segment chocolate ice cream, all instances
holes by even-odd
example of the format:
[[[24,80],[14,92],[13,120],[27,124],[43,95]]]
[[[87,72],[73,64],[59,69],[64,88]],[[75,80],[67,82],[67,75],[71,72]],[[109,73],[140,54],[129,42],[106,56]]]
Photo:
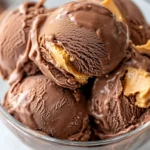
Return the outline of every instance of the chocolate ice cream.
[[[56,138],[77,141],[100,140],[115,137],[128,132],[142,125],[150,120],[150,33],[150,29],[139,9],[129,0],[79,0],[75,2],[71,2],[55,9],[44,9],[43,4],[44,0],[42,0],[38,3],[29,2],[22,5],[16,10],[10,13],[4,20],[0,27],[0,70],[4,78],[10,81],[17,81],[12,83],[10,88],[5,97],[3,106],[10,114],[24,125],[34,130],[39,133]]]
[[[18,85],[13,85],[7,94],[5,99],[4,106],[8,111],[11,114],[18,120],[27,126],[35,130],[42,131],[53,137],[57,138],[73,140],[78,141],[85,141],[89,140],[90,136],[90,132],[89,119],[87,113],[85,100],[83,95],[79,93],[73,93],[72,91],[59,87],[53,82],[42,75],[36,75],[25,78],[22,82],[17,84]]]
[[[43,7],[43,3],[42,1],[38,3],[30,2],[28,2],[23,4],[17,9],[9,13],[5,19],[3,21],[0,26],[0,71],[4,79],[14,78],[11,80],[15,80],[18,76],[21,76],[24,71],[28,74],[33,74],[37,71],[37,67],[30,61],[26,62],[26,50],[28,46],[28,42],[29,32],[33,21],[37,15],[42,14],[45,12],[45,8]],[[14,72],[14,73],[11,77],[12,72]],[[20,74],[17,73],[19,72]]]
[[[144,16],[139,8],[130,0],[97,0],[93,0],[96,1],[100,1],[105,7],[109,9],[116,15],[119,20],[127,24],[129,29],[130,34],[130,38],[135,45],[141,45],[146,44],[149,39],[150,39],[150,35],[149,26],[144,17]]]
[[[101,76],[111,71],[122,61],[125,56],[125,52],[128,45],[128,36],[127,27],[122,23],[117,21],[111,12],[107,9],[99,5],[96,5],[92,3],[80,2],[71,2],[59,8],[51,14],[43,15],[39,15],[34,22],[32,29],[31,36],[31,48],[29,56],[31,60],[33,60],[43,73],[45,75],[49,78],[54,80],[58,85],[68,88],[72,89],[76,89],[82,85],[87,83],[88,79],[95,76]]]
[[[131,125],[134,124],[144,111],[142,108],[138,108],[133,102],[132,104],[132,98],[128,98],[123,95],[123,84],[121,80],[123,77],[125,73],[115,72],[115,73],[109,76],[107,76],[103,78],[97,78],[93,87],[92,93],[92,97],[91,101],[90,110],[91,113],[94,118],[94,130],[96,135],[101,139],[105,139],[114,137],[127,132],[135,128],[135,127]]]
[[[99,136],[102,139],[111,138],[130,131],[136,128],[139,124],[141,115],[144,115],[145,111],[150,105],[149,98],[150,100],[150,73],[148,72],[150,68],[150,60],[146,56],[142,56],[132,48],[128,51],[132,51],[130,56],[132,57],[127,60],[117,69],[110,74],[109,74],[104,77],[100,77],[96,79],[93,87],[90,101],[89,108],[91,114],[94,118],[94,128],[95,134]]]

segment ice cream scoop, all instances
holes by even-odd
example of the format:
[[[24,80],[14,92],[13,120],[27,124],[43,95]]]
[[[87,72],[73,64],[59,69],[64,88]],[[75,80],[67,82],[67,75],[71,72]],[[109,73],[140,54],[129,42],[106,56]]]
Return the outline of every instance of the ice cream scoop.
[[[104,77],[97,78],[93,86],[91,97],[89,101],[89,110],[94,119],[94,128],[95,134],[99,136],[101,139],[105,139],[117,136],[123,134],[132,130],[136,128],[140,125],[140,117],[144,115],[145,110],[149,109],[150,103],[150,75],[149,71],[150,67],[150,61],[148,57],[140,55],[132,46],[129,49],[130,55],[120,66],[120,67]]]
[[[112,11],[116,16],[119,20],[127,24],[129,29],[130,34],[130,38],[135,45],[141,45],[146,44],[149,39],[150,39],[150,35],[149,26],[144,17],[144,16],[138,7],[130,0],[93,0],[96,1],[100,1],[101,4]]]
[[[43,75],[34,75],[36,76],[31,76],[24,79],[19,83],[12,86],[5,97],[4,106],[9,113],[13,115],[16,119],[25,125],[35,130],[44,132],[49,135],[56,138],[73,140],[78,141],[87,141],[90,137],[89,119],[87,113],[85,100],[83,95],[79,93],[74,93],[71,91],[57,86],[55,83],[48,79]]]
[[[122,80],[125,74],[125,72],[120,70],[119,71],[114,73],[114,74],[101,78],[97,78],[95,82],[93,87],[90,108],[90,112],[91,114],[94,118],[94,125],[93,127],[96,135],[101,139],[105,139],[114,137],[125,133],[130,131],[134,129],[137,121],[144,111],[144,109],[138,107],[133,103],[134,99],[134,97],[129,98],[124,95],[123,94],[123,80]]]
[[[33,21],[37,15],[42,14],[45,12],[45,8],[43,6],[43,1],[39,2],[40,3],[28,2],[23,4],[17,9],[9,13],[5,19],[3,21],[0,26],[0,71],[4,79],[15,78],[16,78],[22,75],[22,72],[27,71],[26,74],[34,74],[37,70],[36,64],[35,66],[34,63],[29,60],[26,62],[25,53],[26,55],[26,50],[28,46],[28,42],[29,32]],[[16,72],[17,73],[11,76],[12,72]]]
[[[113,14],[107,9],[99,5],[98,5],[81,1],[79,2],[72,2],[65,5],[59,8],[51,14],[42,15],[38,16],[34,22],[31,32],[31,48],[29,56],[31,60],[33,60],[43,73],[43,74],[52,79],[60,86],[72,89],[76,89],[82,85],[87,83],[88,79],[95,76],[101,76],[110,72],[124,59],[127,46],[128,46],[128,34],[127,27],[122,23],[116,20]]]

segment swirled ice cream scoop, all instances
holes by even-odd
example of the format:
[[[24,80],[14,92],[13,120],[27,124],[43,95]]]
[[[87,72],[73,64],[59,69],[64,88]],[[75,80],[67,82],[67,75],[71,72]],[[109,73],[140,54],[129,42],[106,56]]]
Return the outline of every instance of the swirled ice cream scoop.
[[[36,76],[31,76],[24,79],[19,83],[12,86],[8,92],[5,99],[4,106],[8,111],[11,114],[18,120],[25,125],[35,130],[44,132],[49,135],[56,138],[66,139],[78,141],[84,141],[89,140],[90,136],[89,120],[86,109],[86,104],[84,98],[81,94],[73,93],[72,91],[58,87],[55,83],[48,79],[43,75],[34,75]]]
[[[33,21],[37,15],[42,14],[45,12],[45,8],[43,6],[43,2],[41,1],[42,3],[38,2],[40,3],[28,2],[23,4],[17,9],[9,13],[6,17],[2,22],[0,26],[0,71],[4,79],[8,79],[15,70],[18,70],[15,72],[26,72],[26,74],[33,74],[37,71],[37,67],[35,66],[33,62],[29,61],[28,62],[24,62],[25,58],[26,49],[28,46],[28,40],[30,28],[32,24]],[[18,74],[20,76],[21,74],[16,73],[13,77],[13,78],[17,78]],[[11,79],[14,80],[16,79]]]
[[[59,8],[51,14],[41,15],[35,19],[32,29],[31,42],[31,48],[29,56],[31,60],[33,60],[44,74],[48,77],[53,79],[58,85],[69,88],[74,89],[78,88],[81,85],[86,83],[90,77],[97,76],[101,76],[111,71],[122,61],[125,56],[125,52],[128,44],[128,34],[126,26],[122,23],[116,20],[113,14],[107,9],[99,5],[98,5],[81,1],[79,2],[72,2],[65,5]]]

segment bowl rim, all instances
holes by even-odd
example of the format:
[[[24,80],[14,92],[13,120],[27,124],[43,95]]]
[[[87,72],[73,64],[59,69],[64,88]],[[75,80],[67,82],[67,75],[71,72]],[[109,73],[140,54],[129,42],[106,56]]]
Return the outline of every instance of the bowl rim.
[[[0,105],[0,118],[2,114],[2,116],[5,120],[6,121],[13,127],[17,130],[24,133],[29,135],[33,137],[34,138],[36,138],[45,142],[49,142],[53,143],[67,146],[82,147],[91,147],[104,146],[112,144],[114,144],[123,140],[127,140],[126,139],[135,135],[140,134],[145,131],[149,128],[150,128],[150,121],[149,121],[143,125],[142,125],[135,129],[131,131],[124,134],[120,135],[116,137],[111,138],[104,140],[93,141],[81,142],[75,141],[63,140],[51,137],[50,136],[41,134],[36,131],[33,130],[27,127],[20,122],[16,120],[13,116],[9,114],[1,104]],[[150,1],[146,0],[143,1],[149,4],[150,4]]]

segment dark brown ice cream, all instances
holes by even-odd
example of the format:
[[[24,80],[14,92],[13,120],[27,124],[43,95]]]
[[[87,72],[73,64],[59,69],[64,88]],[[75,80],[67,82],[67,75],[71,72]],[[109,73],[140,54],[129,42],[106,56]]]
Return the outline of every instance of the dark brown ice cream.
[[[96,5],[92,3],[80,2],[71,2],[62,7],[59,8],[51,14],[43,15],[38,16],[35,21],[32,29],[31,42],[32,47],[29,56],[35,63],[46,76],[54,80],[58,85],[72,89],[76,89],[81,85],[86,84],[89,78],[95,76],[101,76],[107,73],[112,71],[122,60],[125,56],[125,52],[128,44],[128,34],[126,26],[120,22],[118,22],[111,12],[107,9],[99,5]]]
[[[26,62],[25,59],[26,48],[28,47],[28,42],[29,32],[33,21],[37,15],[42,14],[46,11],[45,10],[41,3],[28,2],[23,4],[19,7],[19,8],[9,13],[5,19],[3,21],[0,26],[0,71],[4,79],[7,79],[14,80],[20,76],[21,76],[24,71],[29,75],[33,74],[37,71],[37,67],[30,61]],[[14,72],[13,76],[11,74]],[[20,74],[17,73],[19,72]]]
[[[73,93],[72,91],[59,87],[53,82],[42,75],[31,76],[26,78],[16,85],[13,85],[7,94],[5,99],[4,106],[8,111],[11,114],[18,120],[27,126],[35,130],[41,131],[46,133],[51,136],[57,138],[73,140],[78,141],[85,141],[89,140],[90,136],[90,132],[89,119],[87,113],[85,100],[83,95],[78,93]]]

